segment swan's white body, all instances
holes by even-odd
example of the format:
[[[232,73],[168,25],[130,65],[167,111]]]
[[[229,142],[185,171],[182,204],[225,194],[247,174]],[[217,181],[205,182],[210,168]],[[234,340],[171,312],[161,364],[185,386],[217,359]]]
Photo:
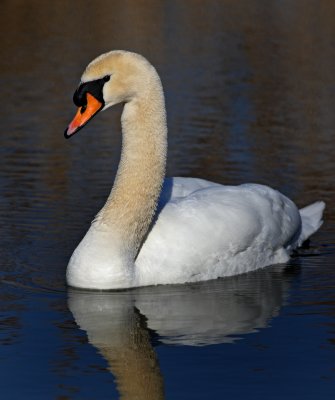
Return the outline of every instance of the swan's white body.
[[[225,186],[199,179],[189,178],[174,178],[165,180],[162,188],[165,166],[166,142],[166,126],[163,94],[158,76],[152,66],[140,56],[125,52],[110,52],[93,61],[83,75],[82,83],[105,75],[108,66],[111,70],[113,85],[103,87],[103,95],[106,100],[106,108],[127,98],[122,118],[123,138],[123,147],[120,165],[114,187],[105,205],[74,252],[68,265],[67,280],[70,286],[97,289],[109,289],[161,284],[173,284],[206,280],[243,273],[272,264],[286,262],[291,252],[320,227],[324,203],[318,202],[299,211],[293,202],[277,191],[263,185],[249,184],[238,186]],[[116,69],[128,69],[126,78],[121,76],[118,83]],[[129,71],[129,65],[135,66],[134,71]],[[137,82],[134,77],[135,73],[140,76]],[[133,85],[130,91],[125,85]]]

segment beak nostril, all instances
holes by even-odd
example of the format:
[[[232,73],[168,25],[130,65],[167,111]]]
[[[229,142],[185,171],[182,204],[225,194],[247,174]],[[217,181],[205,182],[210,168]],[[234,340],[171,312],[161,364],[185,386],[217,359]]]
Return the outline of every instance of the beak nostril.
[[[87,105],[88,104],[86,104],[82,106],[80,110],[81,115],[82,114],[86,111]]]

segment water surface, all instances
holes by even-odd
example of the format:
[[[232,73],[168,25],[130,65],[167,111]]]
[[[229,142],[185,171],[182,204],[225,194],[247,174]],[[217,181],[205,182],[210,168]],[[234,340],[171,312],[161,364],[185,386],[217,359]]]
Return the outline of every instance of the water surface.
[[[2,42],[0,64],[2,95],[2,129],[0,193],[1,230],[0,293],[0,390],[5,399],[205,399],[331,399],[335,391],[335,218],[334,214],[335,128],[335,4],[330,0],[261,1],[142,1],[50,2],[3,1],[0,20]],[[102,206],[114,179],[120,152],[120,106],[100,115],[73,139],[65,141],[62,133],[75,111],[72,96],[83,69],[92,58],[110,49],[126,49],[142,53],[157,67],[165,88],[169,129],[168,175],[196,176],[226,184],[256,182],[270,185],[288,195],[301,207],[320,198],[327,203],[324,226],[312,239],[310,247],[303,250],[286,265],[277,265],[245,275],[198,284],[152,287],[106,293],[67,290],[64,279],[67,261],[98,209]]]

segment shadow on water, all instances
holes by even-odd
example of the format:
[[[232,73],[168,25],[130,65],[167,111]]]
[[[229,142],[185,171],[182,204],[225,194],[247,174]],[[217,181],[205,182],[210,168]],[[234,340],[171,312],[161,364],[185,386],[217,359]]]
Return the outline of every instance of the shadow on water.
[[[215,344],[232,343],[246,335],[267,327],[270,320],[277,315],[287,296],[291,278],[287,268],[278,266],[235,277],[213,281],[185,285],[163,286],[140,288],[126,291],[106,292],[90,292],[71,289],[68,293],[68,305],[78,326],[87,333],[88,340],[101,354],[106,359],[110,371],[115,378],[122,399],[164,399],[163,380],[154,346],[162,344],[192,346],[206,346]]]

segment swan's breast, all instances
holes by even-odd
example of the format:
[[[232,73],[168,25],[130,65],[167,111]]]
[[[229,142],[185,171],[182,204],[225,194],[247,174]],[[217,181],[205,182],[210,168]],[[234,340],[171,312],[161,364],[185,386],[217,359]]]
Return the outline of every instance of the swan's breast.
[[[71,256],[67,269],[67,282],[70,286],[88,289],[103,289],[133,287],[133,264],[127,253],[127,249],[123,246],[121,241],[116,233],[96,226],[93,223],[90,228]]]

